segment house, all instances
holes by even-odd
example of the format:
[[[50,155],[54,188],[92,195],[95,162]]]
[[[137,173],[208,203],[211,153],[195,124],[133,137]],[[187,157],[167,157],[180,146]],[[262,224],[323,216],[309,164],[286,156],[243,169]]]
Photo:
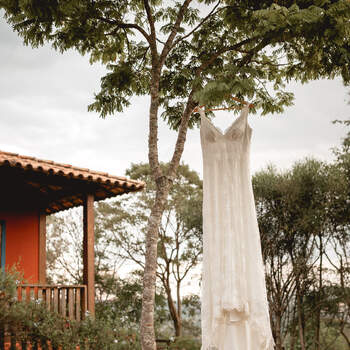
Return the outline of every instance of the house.
[[[6,269],[17,263],[29,284],[18,286],[18,298],[32,298],[45,300],[48,307],[72,319],[81,319],[87,310],[93,315],[95,310],[94,263],[94,215],[93,206],[94,202],[126,193],[144,189],[144,183],[121,177],[64,164],[59,164],[51,161],[0,151],[0,226],[1,268]],[[46,284],[46,216],[55,213],[78,206],[83,206],[83,285],[77,286],[51,286]]]

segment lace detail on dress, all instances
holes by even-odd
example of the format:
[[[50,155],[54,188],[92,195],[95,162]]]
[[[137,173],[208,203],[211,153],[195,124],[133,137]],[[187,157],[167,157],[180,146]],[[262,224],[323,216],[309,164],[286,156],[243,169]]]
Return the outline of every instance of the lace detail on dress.
[[[240,116],[223,132],[212,124],[210,120],[206,117],[204,111],[200,109],[201,119],[201,138],[204,171],[203,182],[203,258],[202,298],[202,350],[273,350],[273,340],[270,327],[261,249],[249,168],[249,158],[251,134],[251,129],[247,122],[248,108],[244,108]]]

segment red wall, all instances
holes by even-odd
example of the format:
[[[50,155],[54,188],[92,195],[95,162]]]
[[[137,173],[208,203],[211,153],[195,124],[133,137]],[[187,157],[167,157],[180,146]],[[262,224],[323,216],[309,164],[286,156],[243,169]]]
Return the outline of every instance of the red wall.
[[[0,220],[5,220],[6,224],[6,268],[12,267],[14,264],[18,263],[19,268],[24,274],[24,279],[30,283],[38,283],[38,256],[39,216],[37,211],[21,211],[19,212],[0,212]]]

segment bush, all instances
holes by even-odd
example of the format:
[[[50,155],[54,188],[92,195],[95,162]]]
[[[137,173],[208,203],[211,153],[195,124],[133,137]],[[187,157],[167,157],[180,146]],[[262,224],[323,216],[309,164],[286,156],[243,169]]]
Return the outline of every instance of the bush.
[[[17,286],[22,284],[22,279],[18,272],[14,271],[7,273],[0,270],[0,341],[4,328],[13,335],[18,343],[22,342],[41,345],[41,349],[46,350],[51,343],[51,349],[70,350],[76,350],[76,346],[79,345],[81,350],[87,349],[100,350],[141,350],[139,335],[134,329],[126,329],[118,324],[114,318],[104,317],[105,313],[101,313],[102,318],[92,318],[87,316],[84,320],[79,322],[69,320],[54,312],[47,310],[45,303],[35,301],[23,302],[17,300]],[[187,337],[180,337],[168,346],[168,350],[200,350],[200,342],[195,339]]]
[[[174,343],[173,343],[169,346],[169,350],[200,350],[201,348],[201,342],[196,339],[189,337],[179,337],[177,338],[176,339]]]
[[[94,319],[88,316],[81,322],[73,321],[69,320],[54,312],[47,310],[44,303],[36,301],[23,302],[17,300],[17,286],[22,280],[20,275],[16,272],[6,273],[0,270],[0,331],[6,329],[10,334],[15,335],[16,342],[28,342],[34,344],[40,344],[43,349],[47,348],[49,342],[53,348],[59,348],[63,350],[76,350],[77,344],[82,349],[86,348],[104,350],[129,350],[138,348],[123,347],[116,339],[119,333],[114,329],[105,321]]]

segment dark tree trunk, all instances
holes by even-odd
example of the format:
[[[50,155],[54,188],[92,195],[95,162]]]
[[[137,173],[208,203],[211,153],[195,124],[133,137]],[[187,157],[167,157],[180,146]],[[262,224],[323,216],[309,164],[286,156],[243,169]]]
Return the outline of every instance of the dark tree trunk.
[[[304,319],[302,307],[302,297],[300,293],[300,286],[297,285],[297,294],[296,296],[297,300],[297,304],[298,322],[299,334],[300,346],[301,350],[306,350],[305,346],[304,335]],[[299,281],[296,282],[299,284]]]
[[[276,317],[275,327],[275,342],[276,350],[283,350],[283,347],[281,335],[281,318],[279,314],[278,314],[274,316]]]
[[[180,282],[178,282],[177,285],[177,312],[178,316],[179,326],[178,325],[179,330],[178,334],[175,335],[178,336],[182,336],[182,307],[180,291]]]
[[[171,290],[168,288],[166,288],[167,297],[168,305],[171,317],[173,321],[175,331],[175,335],[176,337],[181,336],[182,332],[182,329],[181,318],[180,318],[174,303],[174,301],[171,294]]]
[[[322,282],[323,276],[323,242],[322,237],[323,236],[319,235],[320,245],[320,256],[319,277],[319,285],[318,298],[316,308],[316,323],[315,340],[314,349],[316,350],[320,350],[320,340],[321,318],[321,308],[323,296],[323,280]]]

